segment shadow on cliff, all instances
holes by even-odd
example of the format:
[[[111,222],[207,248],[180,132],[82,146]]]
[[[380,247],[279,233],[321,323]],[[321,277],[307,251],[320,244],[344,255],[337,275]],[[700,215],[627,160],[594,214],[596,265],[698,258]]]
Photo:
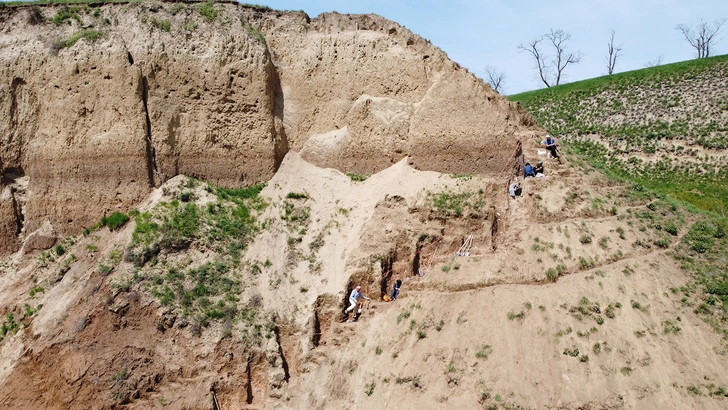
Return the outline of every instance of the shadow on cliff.
[[[271,60],[270,51],[266,48],[270,62],[269,69],[269,76],[272,88],[274,105],[273,107],[274,123],[273,135],[274,139],[274,172],[278,171],[283,159],[289,150],[289,146],[284,124],[284,117],[285,97],[281,85],[280,77],[277,69]]]

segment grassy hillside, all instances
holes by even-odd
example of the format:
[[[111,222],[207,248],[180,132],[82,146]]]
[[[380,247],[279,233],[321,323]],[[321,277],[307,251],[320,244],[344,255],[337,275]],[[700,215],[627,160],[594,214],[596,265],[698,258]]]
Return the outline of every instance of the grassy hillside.
[[[671,254],[692,278],[688,285],[671,291],[682,296],[681,302],[699,314],[717,331],[728,339],[728,218],[728,76],[728,54],[711,58],[683,62],[617,74],[514,95],[509,98],[522,104],[547,131],[556,137],[573,165],[585,172],[595,168],[611,178],[630,183],[635,194],[644,195],[654,204],[667,203],[673,209],[684,207],[692,212],[695,221]],[[671,228],[653,219],[651,225],[659,231]]]
[[[564,150],[577,154],[576,160],[585,160],[610,175],[633,182],[724,217],[728,214],[728,180],[724,171],[728,163],[725,150],[728,146],[728,55],[695,60],[612,75],[514,95],[509,99],[519,102],[538,119],[540,124],[559,139]]]

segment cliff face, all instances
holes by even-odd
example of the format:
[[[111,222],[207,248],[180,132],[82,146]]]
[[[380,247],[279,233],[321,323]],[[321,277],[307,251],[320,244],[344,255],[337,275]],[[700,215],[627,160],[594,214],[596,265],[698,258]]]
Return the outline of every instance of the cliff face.
[[[179,173],[194,176],[225,186],[241,186],[270,179],[288,149],[299,150],[304,158],[318,165],[363,173],[377,172],[408,154],[416,168],[459,173],[496,173],[506,163],[514,147],[514,137],[534,120],[449,59],[444,53],[397,24],[376,16],[349,16],[327,13],[311,21],[304,13],[264,12],[234,4],[216,4],[212,10],[201,10],[202,4],[166,4],[156,5],[133,4],[63,9],[59,6],[7,8],[0,12],[0,163],[4,175],[0,208],[0,253],[18,249],[20,237],[35,230],[47,219],[59,233],[76,233],[113,211],[130,209],[153,188]],[[85,38],[61,48],[60,43],[82,33],[98,33],[101,37],[94,41]],[[26,179],[20,200],[18,179]]]
[[[303,158],[318,165],[366,173],[377,172],[408,155],[416,168],[455,173],[492,173],[501,169],[513,151],[513,136],[524,125],[533,125],[532,118],[447,57],[445,53],[398,24],[375,15],[350,16],[327,12],[308,23],[299,18],[279,19],[265,14],[258,23],[264,32],[280,74],[284,100],[284,121],[291,148],[302,153]]]

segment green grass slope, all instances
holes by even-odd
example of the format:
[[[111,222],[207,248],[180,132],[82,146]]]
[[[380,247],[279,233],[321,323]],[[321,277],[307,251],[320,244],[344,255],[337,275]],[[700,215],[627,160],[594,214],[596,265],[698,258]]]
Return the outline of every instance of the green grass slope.
[[[639,184],[661,193],[724,217],[728,215],[728,180],[725,171],[728,167],[727,149],[728,145],[728,54],[711,58],[694,60],[606,76],[510,96],[536,117],[542,127],[559,139],[564,149],[575,154],[577,160],[585,160],[607,174]]]
[[[671,254],[691,278],[687,286],[670,291],[682,295],[681,303],[698,314],[728,341],[728,209],[728,69],[728,54],[711,58],[683,62],[592,79],[510,96],[532,114],[547,131],[558,138],[561,146],[573,165],[585,172],[595,168],[611,178],[631,184],[631,190],[648,200],[650,209],[664,202],[673,210],[683,207],[692,212],[691,225]],[[671,227],[654,220],[651,228],[670,231]]]

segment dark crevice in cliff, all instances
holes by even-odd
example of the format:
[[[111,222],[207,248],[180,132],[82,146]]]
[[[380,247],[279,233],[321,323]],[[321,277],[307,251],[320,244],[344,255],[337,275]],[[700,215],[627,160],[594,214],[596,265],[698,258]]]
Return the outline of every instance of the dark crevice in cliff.
[[[252,357],[247,360],[246,371],[246,376],[247,380],[246,387],[246,404],[253,404],[252,374],[251,363],[253,359]]]
[[[282,161],[289,149],[288,139],[283,125],[284,119],[284,109],[285,103],[279,74],[277,69],[270,58],[270,54],[267,50],[269,61],[269,71],[270,81],[272,82],[274,126],[272,133],[274,140],[274,171],[278,170]]]
[[[16,228],[15,233],[16,237],[20,235],[22,231],[24,219],[24,214],[23,216],[22,210],[16,198],[14,190],[11,189],[11,194],[12,194],[11,198]]]
[[[127,56],[129,64],[132,65],[134,64],[134,60],[130,52],[127,52]]]
[[[15,235],[18,236],[21,234],[24,223],[25,217],[22,210],[22,206],[20,202],[26,190],[21,185],[16,183],[16,179],[20,178],[24,176],[24,170],[21,168],[10,168],[3,170],[2,182],[10,187],[10,192],[11,196],[10,198],[15,224]]]
[[[147,77],[145,75],[142,79],[142,100],[145,113],[146,127],[146,156],[147,170],[149,186],[153,188],[156,186],[155,179],[155,175],[157,174],[156,153],[153,145],[152,136],[152,130],[148,107],[148,89],[149,89]]]
[[[10,98],[10,121],[11,129],[13,130],[17,127],[18,123],[17,106],[17,98],[18,88],[23,85],[25,85],[25,81],[23,79],[15,77],[11,83]]]
[[[278,346],[278,352],[281,358],[282,362],[282,366],[284,373],[284,379],[287,383],[290,379],[289,365],[286,358],[282,347],[280,329],[277,325],[274,329],[275,336],[276,338],[276,342]]]

